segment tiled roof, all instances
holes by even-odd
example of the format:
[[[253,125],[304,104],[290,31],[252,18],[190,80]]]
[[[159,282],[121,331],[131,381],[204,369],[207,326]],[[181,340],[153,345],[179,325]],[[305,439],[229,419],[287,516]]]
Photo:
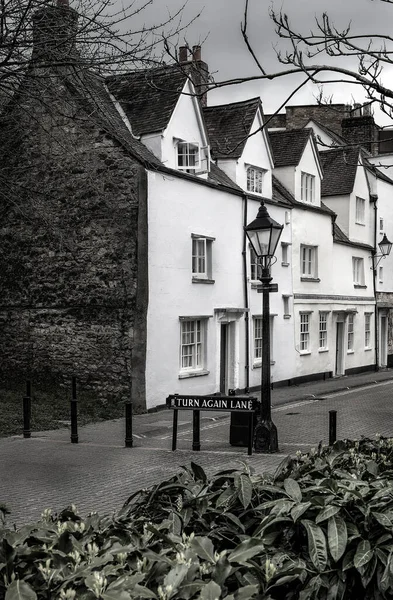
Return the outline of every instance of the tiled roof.
[[[272,179],[272,189],[273,193],[272,194],[273,200],[284,203],[290,206],[292,206],[297,203],[294,197],[280,181],[273,174]]]
[[[87,114],[99,124],[105,131],[115,139],[135,158],[147,166],[159,166],[161,163],[139,140],[132,136],[122,119],[113,102],[102,78],[87,70],[80,70],[76,71],[72,69],[66,70],[63,68],[58,70],[58,75],[62,79],[64,84],[70,91],[77,102],[86,110]]]
[[[359,165],[359,147],[346,148],[339,148],[320,152],[321,161],[323,166],[324,174],[322,182],[321,193],[322,197],[326,196],[347,195],[351,193],[354,185],[357,168]]]
[[[120,103],[130,122],[134,135],[141,135],[163,131],[168,124],[177,102],[187,80],[187,75],[175,66],[169,66],[162,68],[131,72],[123,75],[115,75],[107,78],[106,82],[110,91]]]
[[[269,131],[269,136],[273,151],[274,161],[275,167],[291,166],[295,166],[299,164],[301,158],[306,145],[312,133],[312,129],[306,128],[301,129],[294,129],[283,131]]]
[[[229,187],[238,191],[243,192],[242,188],[239,187],[236,183],[232,181],[229,176],[216,165],[212,161],[210,164],[210,171],[207,179],[213,183],[217,183],[224,186]]]
[[[239,158],[242,153],[253,123],[257,110],[261,105],[260,97],[256,97],[245,101],[222,105],[217,106],[205,107],[203,111],[211,146],[212,156],[215,158]]]
[[[301,202],[296,200],[290,191],[273,175],[272,179],[273,187],[273,200],[282,202],[287,204],[294,208],[300,208],[306,210],[333,215],[337,214],[323,203],[321,201],[321,206],[317,206],[307,203]]]

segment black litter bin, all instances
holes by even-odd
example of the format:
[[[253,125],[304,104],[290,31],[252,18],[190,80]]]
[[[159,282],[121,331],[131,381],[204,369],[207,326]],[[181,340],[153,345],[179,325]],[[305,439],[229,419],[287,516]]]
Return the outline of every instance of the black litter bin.
[[[249,424],[249,420],[250,416],[249,413],[243,412],[232,412],[230,420],[230,446],[239,446],[246,447],[248,446]],[[259,410],[259,401],[256,405],[254,412],[254,422],[253,424],[255,429],[255,427]],[[254,435],[254,429],[253,432]]]

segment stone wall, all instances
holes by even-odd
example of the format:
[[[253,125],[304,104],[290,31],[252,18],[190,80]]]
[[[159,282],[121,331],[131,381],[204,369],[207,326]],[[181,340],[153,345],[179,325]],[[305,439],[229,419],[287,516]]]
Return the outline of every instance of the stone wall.
[[[74,374],[83,388],[92,390],[100,398],[119,402],[130,395],[132,390],[136,409],[145,410],[144,361],[146,345],[147,273],[146,175],[144,169],[100,125],[93,114],[86,113],[57,75],[48,72],[45,80],[32,76],[25,84],[0,124],[0,329],[1,384],[18,387],[28,377],[34,382],[49,381],[58,385],[66,385]]]

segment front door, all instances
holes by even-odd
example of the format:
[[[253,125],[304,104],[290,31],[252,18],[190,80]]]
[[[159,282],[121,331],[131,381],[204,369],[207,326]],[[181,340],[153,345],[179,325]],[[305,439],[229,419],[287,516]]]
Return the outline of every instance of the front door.
[[[229,325],[226,323],[222,324],[220,329],[221,333],[220,348],[220,393],[226,395],[228,391],[228,329]]]
[[[387,365],[387,315],[381,315],[380,320],[380,365],[378,366],[384,367],[388,366]]]
[[[344,322],[336,322],[336,354],[335,375],[337,376],[344,375]]]

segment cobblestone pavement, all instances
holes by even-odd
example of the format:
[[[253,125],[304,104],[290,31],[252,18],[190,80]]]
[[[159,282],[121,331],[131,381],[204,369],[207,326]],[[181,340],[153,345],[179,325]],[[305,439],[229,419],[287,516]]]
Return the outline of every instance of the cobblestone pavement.
[[[182,465],[197,462],[209,472],[238,465],[243,461],[253,467],[257,473],[272,471],[288,455],[299,449],[306,451],[311,447],[328,440],[328,410],[337,410],[338,438],[383,435],[393,435],[393,370],[308,384],[294,388],[279,388],[272,393],[273,419],[278,429],[280,450],[277,454],[247,456],[247,448],[235,448],[229,445],[229,413],[207,412],[201,413],[201,452],[191,452],[192,436],[191,412],[179,412],[178,450],[171,452],[172,422],[172,411],[162,411],[134,417],[134,448],[124,448],[124,420],[120,419],[86,426],[79,429],[79,444],[70,444],[70,429],[34,433],[32,439],[24,439],[20,436],[0,439],[0,502],[5,502],[12,511],[7,524],[14,523],[18,526],[38,518],[45,507],[57,511],[74,502],[82,514],[95,510],[101,513],[110,512],[119,508],[134,491],[151,485],[177,472]]]

